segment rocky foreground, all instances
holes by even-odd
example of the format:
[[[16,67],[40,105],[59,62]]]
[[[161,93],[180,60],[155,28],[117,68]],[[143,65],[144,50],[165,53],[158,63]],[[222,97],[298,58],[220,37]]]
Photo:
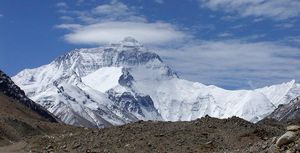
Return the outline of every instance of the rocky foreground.
[[[61,128],[60,132],[57,131],[53,134],[43,134],[27,137],[20,142],[10,145],[2,147],[0,149],[12,152],[66,152],[121,153],[131,153],[135,152],[142,153],[177,153],[230,152],[297,152],[299,149],[299,126],[291,126],[271,120],[262,121],[256,124],[251,123],[239,118],[235,117],[228,119],[217,119],[206,116],[206,117],[190,122],[164,122],[142,121],[121,126],[99,129],[78,128],[70,130],[66,127]],[[294,122],[293,124],[298,124]]]
[[[300,126],[298,125],[288,125],[286,129],[286,133],[278,137],[274,137],[265,143],[269,144],[264,147],[267,152],[280,152],[293,153],[300,152]],[[267,146],[269,147],[266,147]]]

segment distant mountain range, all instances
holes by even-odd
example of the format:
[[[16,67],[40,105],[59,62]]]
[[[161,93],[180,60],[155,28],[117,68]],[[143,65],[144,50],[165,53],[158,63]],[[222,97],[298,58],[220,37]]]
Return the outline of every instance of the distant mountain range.
[[[50,63],[34,69],[25,69],[12,78],[14,82],[22,88],[28,97],[44,107],[65,123],[78,126],[93,127],[104,127],[114,125],[119,125],[140,120],[184,121],[190,121],[207,115],[219,118],[227,118],[233,116],[237,116],[252,122],[257,122],[273,112],[280,104],[287,104],[293,99],[300,95],[300,85],[293,80],[289,82],[253,90],[227,90],[211,85],[208,86],[197,82],[193,82],[182,79],[168,66],[164,64],[161,58],[156,54],[150,51],[137,41],[131,37],[127,37],[118,44],[111,44],[105,47],[82,49],[76,49],[59,57]]]

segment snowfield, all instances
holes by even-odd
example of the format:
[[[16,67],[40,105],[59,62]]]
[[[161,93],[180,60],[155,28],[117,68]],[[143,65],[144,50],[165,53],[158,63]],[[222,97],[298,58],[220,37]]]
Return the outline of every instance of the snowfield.
[[[105,92],[110,89],[115,87],[119,84],[118,81],[120,77],[122,74],[122,67],[103,67],[88,75],[82,78],[83,83],[89,86],[94,89],[104,93]]]

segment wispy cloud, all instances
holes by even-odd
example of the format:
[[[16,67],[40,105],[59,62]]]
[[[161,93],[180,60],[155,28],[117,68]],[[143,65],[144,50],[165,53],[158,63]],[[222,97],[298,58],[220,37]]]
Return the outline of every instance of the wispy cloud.
[[[292,23],[279,23],[281,24],[276,24],[275,27],[282,28],[290,28],[294,27],[294,24]]]
[[[0,14],[0,18],[1,18],[5,15],[2,14]]]
[[[182,77],[191,80],[209,84],[213,84],[228,88],[241,88],[239,87],[251,88],[247,82],[256,82],[256,86],[258,87],[291,80],[291,79],[300,78],[300,73],[299,68],[300,49],[273,42],[245,42],[238,40],[221,40],[219,41],[195,41],[184,45],[180,47],[164,49],[158,52],[166,61],[170,65],[181,74]]]
[[[60,19],[66,21],[66,22],[70,22],[74,21],[74,18],[70,16],[64,15],[66,16],[61,16]]]
[[[202,7],[206,7],[211,9],[215,11],[219,11],[219,10],[231,13],[237,13],[242,17],[246,17],[250,16],[257,17],[263,17],[270,18],[276,20],[282,20],[299,16],[300,14],[300,1],[298,0],[199,0],[200,3]]]
[[[85,24],[90,24],[102,22],[111,21],[146,21],[145,17],[138,14],[137,12],[137,8],[128,6],[123,3],[114,0],[107,4],[99,5],[95,7],[85,11],[71,10],[62,13],[69,15],[73,15],[74,18],[76,18],[81,22]]]
[[[77,44],[82,44],[99,45],[112,42],[118,42],[124,38],[124,37],[131,36],[147,44],[160,44],[185,39],[190,36],[184,32],[180,30],[174,25],[170,23],[156,21],[150,22],[143,16],[138,14],[136,8],[127,6],[123,3],[117,1],[113,1],[110,3],[97,6],[88,11],[70,11],[66,13],[70,16],[71,14],[73,20],[76,19],[75,23],[64,23],[55,27],[68,30],[68,33],[63,37],[67,42]],[[65,14],[61,18],[67,19]]]
[[[164,2],[164,0],[155,0],[155,2],[159,4],[163,4]]]
[[[226,32],[218,34],[218,37],[228,37],[233,36],[233,34],[228,32]]]
[[[66,2],[58,2],[57,4],[56,2],[56,6],[59,8],[68,8],[68,6]]]
[[[100,15],[110,15],[115,17],[122,16],[126,16],[133,15],[134,13],[134,12],[130,10],[128,6],[120,2],[114,1],[113,0],[110,4],[106,4],[97,6],[97,7],[92,10],[92,13]]]
[[[300,49],[300,36],[289,36],[291,37],[287,37],[282,40],[282,42],[286,42],[284,43],[290,44],[294,46],[298,46]]]

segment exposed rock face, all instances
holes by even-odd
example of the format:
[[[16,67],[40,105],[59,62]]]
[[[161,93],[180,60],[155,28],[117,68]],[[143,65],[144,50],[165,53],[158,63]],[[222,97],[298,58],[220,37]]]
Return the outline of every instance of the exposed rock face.
[[[113,101],[114,101],[117,106],[123,110],[121,111],[130,112],[134,114],[134,116],[135,116],[141,120],[147,120],[147,118],[151,118],[155,120],[161,120],[161,117],[154,105],[154,104],[150,96],[143,96],[138,94],[133,91],[132,92],[128,92],[118,93],[112,89],[108,91],[107,90],[108,98]],[[147,112],[149,113],[144,113]]]
[[[22,90],[16,85],[14,83],[10,78],[10,77],[0,70],[0,93],[2,93],[7,96],[17,100],[20,103],[29,108],[33,111],[37,113],[47,119],[52,122],[56,122],[59,121],[58,119],[49,112],[41,106],[38,104],[29,99],[25,94],[23,90]]]
[[[295,120],[300,120],[300,97],[298,97],[292,100],[288,103],[287,104],[279,105],[279,107],[272,112],[268,117],[268,118],[272,118],[277,120],[280,121],[286,121],[284,122]]]
[[[132,83],[134,80],[133,76],[132,76],[126,68],[123,68],[122,70],[122,74],[119,79],[118,81],[121,86],[130,87],[132,86]]]

